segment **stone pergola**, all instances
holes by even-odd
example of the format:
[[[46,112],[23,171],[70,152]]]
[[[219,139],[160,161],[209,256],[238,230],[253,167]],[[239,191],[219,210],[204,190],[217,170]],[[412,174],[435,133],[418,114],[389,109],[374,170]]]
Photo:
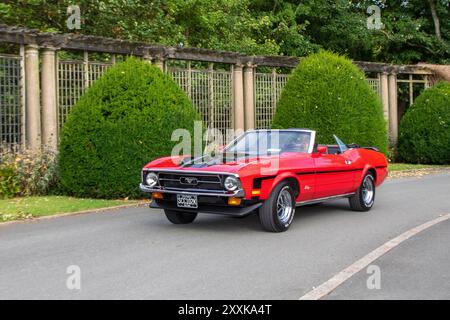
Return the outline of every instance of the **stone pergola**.
[[[25,133],[27,146],[33,149],[39,149],[42,145],[46,145],[53,149],[57,148],[58,135],[56,73],[57,60],[56,55],[57,50],[75,50],[84,52],[86,60],[88,52],[105,53],[111,54],[114,60],[114,55],[131,55],[140,57],[153,63],[164,71],[166,61],[171,60],[196,61],[225,64],[231,65],[232,74],[233,118],[234,129],[251,129],[255,127],[255,98],[254,77],[256,67],[287,68],[293,68],[302,60],[296,57],[276,56],[250,56],[237,53],[194,48],[160,46],[146,43],[75,34],[38,32],[40,31],[12,26],[0,25],[0,43],[7,44],[14,44],[20,46],[20,54],[23,58],[23,76],[25,115]],[[420,75],[424,77],[425,86],[427,86],[427,77],[435,74],[427,66],[417,65],[395,65],[369,62],[355,61],[356,65],[366,73],[376,74],[379,81],[380,95],[383,104],[385,117],[388,121],[391,144],[395,143],[398,135],[398,75]]]

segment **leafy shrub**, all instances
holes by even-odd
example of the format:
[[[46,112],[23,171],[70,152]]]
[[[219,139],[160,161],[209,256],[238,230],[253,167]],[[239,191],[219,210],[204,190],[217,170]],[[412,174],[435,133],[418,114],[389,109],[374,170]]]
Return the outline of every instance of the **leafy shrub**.
[[[19,191],[19,183],[17,177],[17,169],[15,165],[10,163],[5,164],[0,164],[0,199],[6,198],[10,198],[16,195]]]
[[[62,132],[60,144],[60,181],[63,191],[71,195],[104,198],[137,197],[142,195],[138,187],[142,166],[157,157],[170,155],[175,142],[171,141],[172,130],[183,128],[193,132],[194,121],[201,119],[186,95],[168,75],[164,74],[157,68],[147,63],[134,58],[129,58],[125,62],[117,64],[106,72],[79,100],[68,117]]]
[[[416,99],[413,105],[410,106],[401,121],[399,133],[398,150],[400,158],[404,161],[414,163],[426,163],[443,164],[450,163],[450,82],[440,82],[434,86],[425,90]]]
[[[46,195],[57,187],[57,166],[55,154],[50,151],[33,152],[28,150],[17,151],[13,151],[4,147],[0,147],[0,153],[2,156],[0,162],[0,198],[10,198],[16,196]]]
[[[317,131],[316,141],[320,143],[334,143],[333,134],[335,134],[347,143],[357,143],[364,146],[377,146],[382,152],[387,153],[387,137],[386,122],[383,115],[383,109],[380,99],[365,79],[364,73],[360,70],[348,59],[325,51],[321,51],[302,60],[291,75],[282,92],[277,107],[272,126],[274,128],[309,128]]]

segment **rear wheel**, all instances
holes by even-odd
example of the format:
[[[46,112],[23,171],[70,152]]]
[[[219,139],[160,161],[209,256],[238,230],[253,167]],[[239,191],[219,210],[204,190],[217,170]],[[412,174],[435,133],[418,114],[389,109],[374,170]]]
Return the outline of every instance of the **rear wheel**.
[[[273,190],[269,197],[259,209],[259,218],[262,226],[266,231],[275,232],[282,232],[287,230],[291,224],[295,213],[295,192],[291,185],[287,182],[280,182]]]
[[[357,191],[353,196],[349,198],[349,203],[352,210],[359,211],[367,211],[371,209],[374,203],[375,197],[375,184],[373,175],[371,173],[367,173],[364,177],[360,186]]]
[[[193,222],[197,216],[197,213],[190,213],[172,210],[169,210],[165,209],[164,211],[166,216],[169,221],[175,224],[187,224]]]

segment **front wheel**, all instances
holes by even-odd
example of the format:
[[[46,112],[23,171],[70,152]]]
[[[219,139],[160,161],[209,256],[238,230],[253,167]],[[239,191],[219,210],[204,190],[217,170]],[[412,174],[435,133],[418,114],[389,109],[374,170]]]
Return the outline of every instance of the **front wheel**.
[[[269,197],[259,209],[259,218],[262,226],[266,231],[275,232],[282,232],[287,230],[291,224],[295,213],[295,193],[291,185],[287,182],[280,182],[273,190]]]
[[[356,192],[353,196],[349,198],[349,203],[352,210],[357,211],[369,211],[372,207],[374,203],[375,197],[375,184],[373,175],[371,173],[367,173],[364,177],[360,186]]]
[[[169,210],[165,209],[164,211],[166,216],[168,220],[174,224],[187,224],[193,222],[197,216],[197,213],[190,213],[172,210]]]

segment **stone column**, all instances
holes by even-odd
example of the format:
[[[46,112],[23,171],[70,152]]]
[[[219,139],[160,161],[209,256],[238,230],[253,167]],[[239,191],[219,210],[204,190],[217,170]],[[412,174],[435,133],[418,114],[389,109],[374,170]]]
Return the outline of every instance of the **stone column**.
[[[84,51],[83,56],[83,65],[84,73],[83,71],[84,85],[84,89],[86,90],[89,88],[90,84],[90,80],[89,61],[89,55],[88,51]]]
[[[144,61],[149,63],[152,64],[152,60],[153,60],[152,56],[151,56],[148,54],[144,54],[142,58],[143,58]]]
[[[25,46],[25,65],[26,79],[25,83],[26,105],[26,146],[33,151],[38,151],[41,146],[41,139],[40,94],[39,67],[39,51],[38,46],[32,45]]]
[[[397,91],[397,76],[394,72],[393,74],[389,74],[388,78],[389,94],[389,135],[391,144],[396,144],[398,136],[398,114]]]
[[[163,72],[165,71],[164,64],[164,59],[160,57],[156,57],[153,62],[156,67],[157,67]]]
[[[246,64],[248,65],[244,69],[244,91],[245,113],[245,130],[254,129],[255,125],[255,120],[254,89],[254,66],[250,64]]]
[[[243,68],[241,64],[236,64],[233,68],[233,85],[234,107],[234,130],[245,130],[244,111],[244,104],[243,81]]]
[[[380,75],[380,82],[381,98],[383,106],[385,120],[389,121],[389,97],[388,78],[388,73],[384,72]]]
[[[56,84],[56,71],[55,48],[46,48],[42,50],[42,70],[41,74],[42,88],[42,142],[45,147],[55,152],[57,151],[58,137],[57,105]]]

